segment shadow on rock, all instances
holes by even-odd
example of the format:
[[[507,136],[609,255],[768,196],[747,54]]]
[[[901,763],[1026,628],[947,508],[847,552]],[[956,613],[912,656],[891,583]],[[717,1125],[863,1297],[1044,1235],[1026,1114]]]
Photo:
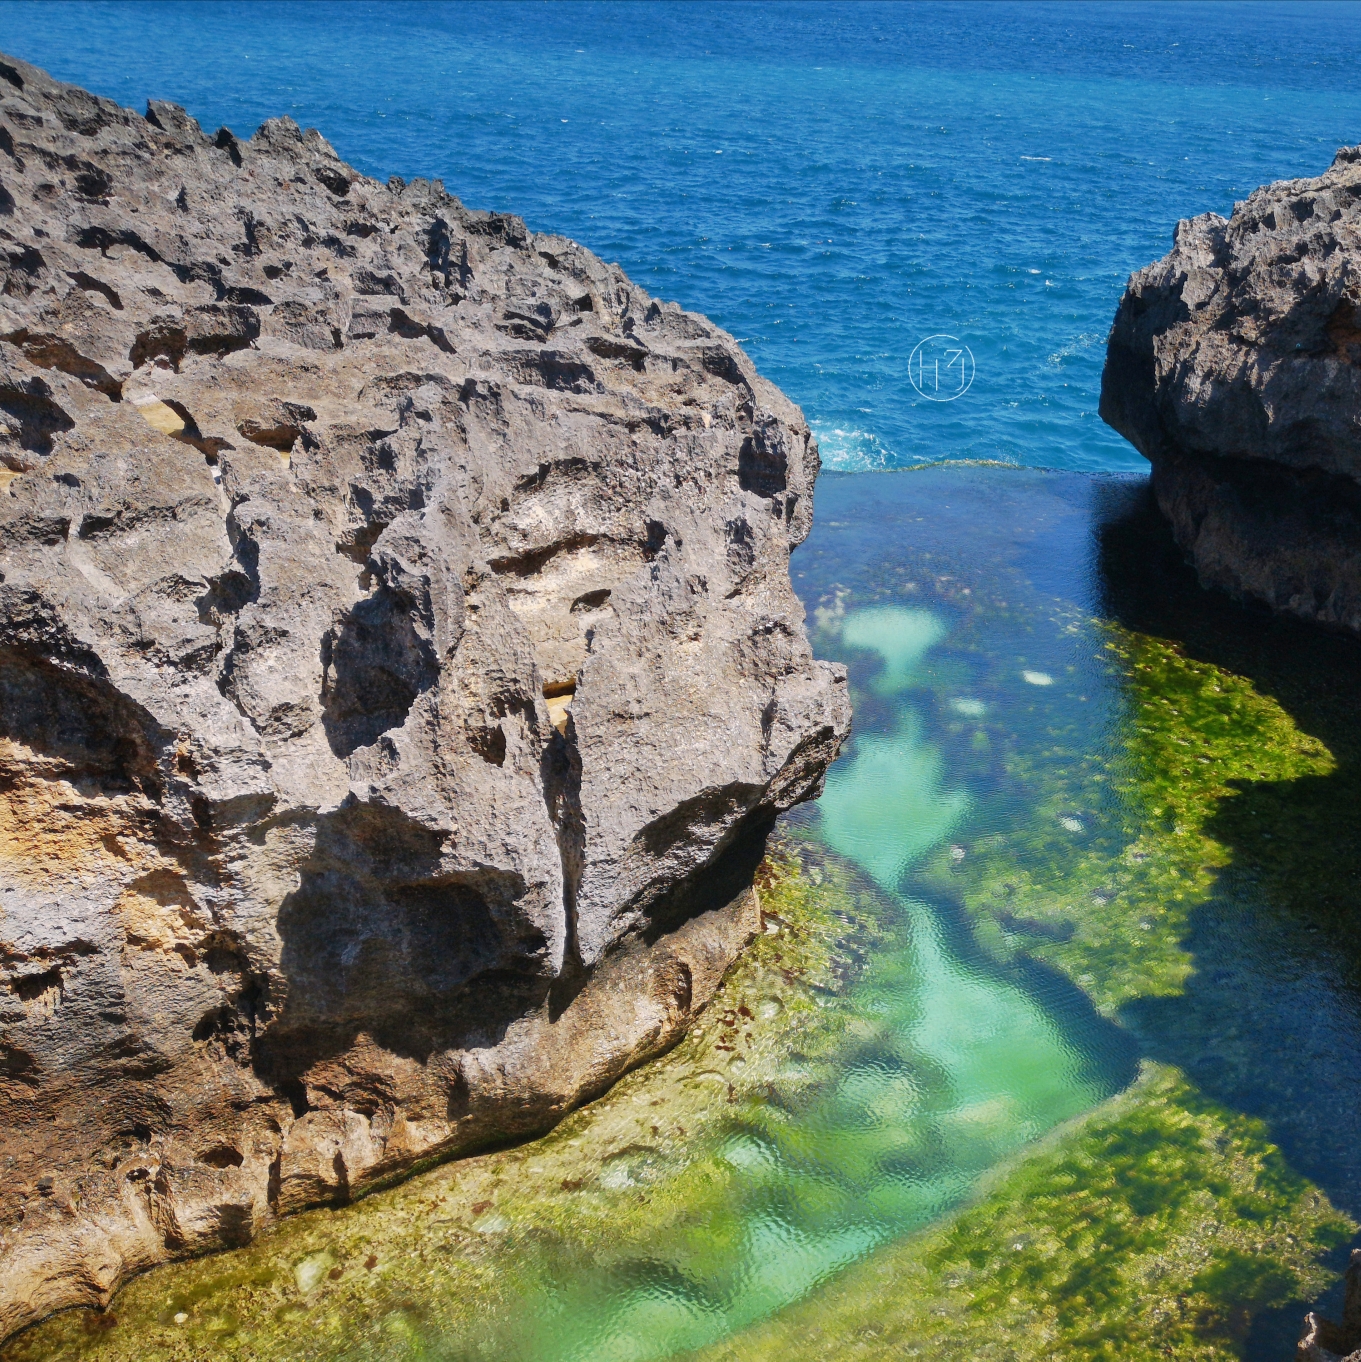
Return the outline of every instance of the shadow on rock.
[[[440,873],[443,835],[418,824],[396,809],[354,804],[319,820],[315,847],[296,890],[283,901],[278,919],[287,996],[261,1047],[261,1059],[277,1082],[294,1079],[318,1059],[344,1052],[362,1031],[392,1053],[425,1061],[433,1051],[471,1042],[494,1046],[510,1021],[542,1001],[550,986],[546,942],[526,934],[515,905],[524,888],[518,876],[490,869],[460,874]]]

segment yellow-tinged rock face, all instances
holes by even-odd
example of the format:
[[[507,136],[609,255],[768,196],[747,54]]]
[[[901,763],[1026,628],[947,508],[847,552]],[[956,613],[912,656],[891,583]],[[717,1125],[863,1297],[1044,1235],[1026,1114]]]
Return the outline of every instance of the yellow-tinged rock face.
[[[133,399],[133,404],[141,417],[154,429],[171,436],[177,436],[186,429],[186,421],[178,412],[154,395]]]
[[[544,685],[544,695],[551,723],[561,733],[566,734],[572,700],[575,693],[575,684],[571,682],[551,682]]]

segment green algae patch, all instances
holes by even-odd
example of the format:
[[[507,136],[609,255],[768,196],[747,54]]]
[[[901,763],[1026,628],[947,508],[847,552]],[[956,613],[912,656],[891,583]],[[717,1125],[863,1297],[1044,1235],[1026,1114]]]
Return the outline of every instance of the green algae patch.
[[[1318,1294],[1335,1275],[1318,1264],[1320,1255],[1345,1243],[1358,1227],[1287,1166],[1260,1123],[1205,1100],[1175,1069],[1147,1063],[1137,1084],[1084,1119],[1064,1127],[990,1179],[976,1200],[943,1224],[871,1256],[773,1320],[696,1356],[704,1362],[786,1362],[834,1357],[839,1361],[987,1356],[1023,1362],[1061,1356],[1115,1362],[1177,1358],[1181,1362],[1226,1362],[1236,1358],[1254,1313]]]
[[[1177,644],[1121,630],[1106,646],[1118,657],[1122,672],[1129,679],[1132,711],[1125,741],[1135,771],[1131,779],[1151,814],[1172,829],[1202,827],[1213,801],[1237,794],[1241,782],[1283,781],[1332,774],[1337,766],[1323,742],[1301,731],[1275,698],[1260,693],[1249,680],[1203,661],[1188,658]]]
[[[8,1362],[88,1357],[133,1362],[195,1362],[203,1358],[508,1358],[572,1355],[573,1333],[594,1327],[600,1317],[590,1298],[617,1292],[619,1274],[637,1273],[664,1239],[680,1273],[722,1272],[742,1234],[742,1185],[770,1149],[761,1132],[830,1080],[846,1040],[845,991],[884,936],[872,890],[843,863],[804,841],[776,838],[757,879],[765,930],[739,962],[689,1035],[670,1054],[623,1078],[608,1094],[569,1116],[548,1136],[517,1148],[446,1164],[348,1207],[291,1217],[245,1249],[206,1260],[169,1265],[128,1283],[105,1316],[70,1311],[11,1341],[0,1355]],[[585,1305],[568,1312],[558,1302],[565,1283]]]
[[[1023,954],[1060,969],[1079,985],[1103,1014],[1113,1016],[1130,1000],[1180,993],[1195,966],[1184,944],[1192,910],[1214,892],[1234,855],[1214,833],[1224,819],[1223,805],[1251,785],[1288,783],[1332,774],[1337,764],[1325,744],[1301,730],[1278,701],[1257,691],[1249,680],[1185,655],[1175,644],[1094,621],[1071,621],[1089,637],[1093,655],[1120,686],[1120,713],[1106,734],[1092,734],[1070,704],[1046,716],[1044,742],[1007,752],[994,800],[1027,809],[1023,818],[980,817],[978,835],[936,853],[918,873],[917,889],[956,900],[972,920],[979,943],[1000,959]],[[1318,881],[1286,872],[1277,877],[1297,886]]]
[[[1353,937],[1358,881],[1354,834],[1341,810],[1355,806],[1361,747],[1355,723],[1355,659],[1343,648],[1219,607],[1191,581],[1147,593],[1163,613],[1144,631],[1034,591],[1029,575],[999,570],[1015,539],[990,562],[987,538],[967,557],[933,542],[912,513],[895,524],[876,501],[883,545],[843,547],[863,568],[822,575],[813,612],[820,652],[848,662],[857,715],[856,746],[912,738],[935,753],[929,786],[949,791],[961,810],[903,871],[898,891],[931,904],[979,957],[1027,976],[1034,965],[1063,977],[1147,1052],[1175,1062],[1173,1092],[1141,1083],[1103,1112],[1125,1112],[1129,1140],[1116,1163],[1154,1189],[1172,1177],[1185,1183],[1182,1209],[1157,1212],[1146,1228],[1169,1234],[1164,1249],[1126,1234],[1131,1208],[1118,1197],[1084,1198],[1081,1178],[1043,1190],[1061,1172],[1046,1141],[1034,1170],[1017,1163],[986,1201],[1000,1215],[1012,1199],[1035,1223],[1016,1234],[1042,1237],[1066,1221],[1065,1198],[1082,1203],[1104,1283],[1090,1337],[1070,1318],[1032,1326],[1027,1312],[1057,1311],[1068,1293],[1087,1302],[1080,1276],[1011,1276],[1006,1291],[951,1294],[957,1269],[914,1250],[887,1247],[779,1318],[721,1357],[858,1356],[845,1340],[864,1337],[864,1356],[1122,1357],[1121,1338],[1146,1337],[1143,1271],[1166,1273],[1178,1327],[1146,1355],[1234,1357],[1252,1316],[1310,1298],[1336,1277],[1317,1257],[1348,1222],[1330,1212],[1320,1181],[1354,1211],[1356,1182],[1332,1132],[1349,1122],[1348,1103],[1325,1094],[1351,1060],[1335,1055],[1323,1083],[1302,1092],[1297,1057],[1333,1052],[1329,1034],[1354,1034],[1353,1008],[1330,980],[1361,976],[1344,944]],[[1255,1173],[1224,1182],[1214,1161],[1185,1151],[1167,1163],[1173,1127],[1235,1136],[1225,1148],[1263,1150]],[[895,598],[952,620],[930,651],[900,659],[884,644]],[[916,1296],[918,1313],[895,1309],[889,1344],[875,1345],[882,1301]],[[886,847],[868,845],[861,859],[877,878],[895,873]],[[1251,1233],[1254,1215],[1277,1226],[1271,1243]],[[896,800],[919,833],[932,820]],[[1270,1181],[1277,1172],[1296,1181],[1284,1200]],[[1185,596],[1184,618],[1165,618],[1167,601]],[[867,800],[866,830],[889,820]],[[1310,1215],[1320,1206],[1332,1230],[1315,1233]],[[932,1322],[957,1317],[959,1333]],[[818,1311],[836,1310],[825,1330]]]

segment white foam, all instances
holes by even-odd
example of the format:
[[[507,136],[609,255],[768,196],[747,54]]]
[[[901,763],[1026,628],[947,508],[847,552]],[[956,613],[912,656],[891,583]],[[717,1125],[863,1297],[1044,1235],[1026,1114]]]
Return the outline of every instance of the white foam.
[[[899,462],[893,451],[887,448],[872,431],[827,426],[814,422],[811,427],[818,440],[824,468],[835,471],[874,471],[898,466]]]

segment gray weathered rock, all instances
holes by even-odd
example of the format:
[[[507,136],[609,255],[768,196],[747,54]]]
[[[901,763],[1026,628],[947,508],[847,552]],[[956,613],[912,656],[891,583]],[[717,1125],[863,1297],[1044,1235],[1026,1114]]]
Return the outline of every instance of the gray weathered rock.
[[[1318,179],[1284,181],[1258,189],[1225,220],[1212,212],[1178,224],[1170,255],[1132,276],[1110,333],[1100,407],[1102,417],[1150,459],[1158,501],[1205,583],[1299,616],[1349,630],[1361,630],[1361,147],[1340,150],[1331,168]]]
[[[173,1256],[245,1241],[277,1213],[346,1197],[423,1159],[538,1130],[680,1035],[756,925],[749,878],[776,814],[814,794],[849,725],[844,673],[811,657],[787,560],[809,529],[818,450],[800,414],[713,324],[648,296],[579,245],[461,205],[436,183],[366,180],[316,133],[273,119],[248,140],[205,134],[182,109],[153,101],[144,118],[12,60],[0,62],[0,1124],[0,1336],[63,1305],[105,1302],[125,1275]]]

